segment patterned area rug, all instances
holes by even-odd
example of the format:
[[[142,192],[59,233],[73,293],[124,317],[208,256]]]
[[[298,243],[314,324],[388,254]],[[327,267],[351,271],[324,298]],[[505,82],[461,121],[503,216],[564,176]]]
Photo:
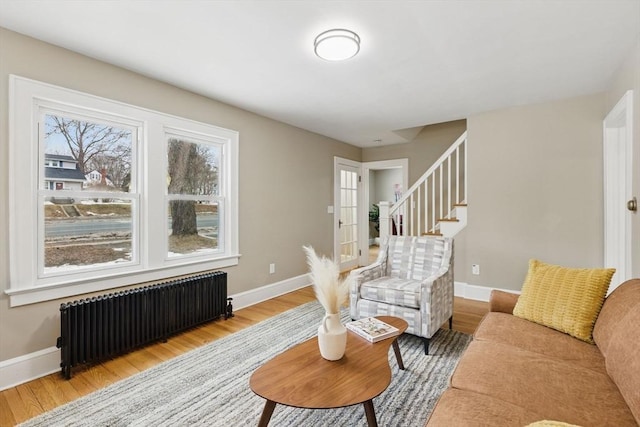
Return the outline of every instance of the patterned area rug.
[[[324,313],[318,302],[311,302],[175,358],[25,422],[23,426],[254,426],[258,423],[265,401],[250,390],[249,379],[252,373],[266,361],[290,347],[315,335]],[[392,378],[389,388],[373,401],[379,426],[423,425],[441,393],[447,387],[449,378],[461,354],[471,340],[470,335],[441,329],[431,341],[429,356],[425,356],[420,338],[405,334],[398,338],[406,370],[399,371],[392,349],[389,353]],[[269,426],[366,426],[363,405],[358,405],[339,409],[309,410],[276,405]],[[343,316],[346,322],[348,315],[346,310]]]

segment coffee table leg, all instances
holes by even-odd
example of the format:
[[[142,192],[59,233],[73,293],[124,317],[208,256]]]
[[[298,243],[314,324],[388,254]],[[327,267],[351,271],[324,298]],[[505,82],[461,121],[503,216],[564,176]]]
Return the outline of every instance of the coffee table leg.
[[[363,403],[367,420],[368,426],[371,427],[377,427],[377,422],[374,408],[372,400],[368,400]]]
[[[396,338],[392,344],[397,361],[400,370],[404,370],[405,368],[403,362],[402,356],[400,352],[399,345]]]
[[[267,400],[264,407],[260,420],[258,424],[258,427],[267,427],[273,412],[275,408],[276,404],[274,401],[268,400]]]

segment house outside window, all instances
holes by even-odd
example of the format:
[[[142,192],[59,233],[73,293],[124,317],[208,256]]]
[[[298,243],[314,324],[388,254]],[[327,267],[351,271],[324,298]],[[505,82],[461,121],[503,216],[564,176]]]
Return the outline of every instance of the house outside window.
[[[45,188],[59,190],[81,190],[86,179],[78,168],[77,162],[73,157],[45,153],[44,152],[44,159],[45,183]]]
[[[238,264],[238,219],[237,181],[238,132],[117,102],[18,77],[11,76],[13,120],[10,124],[10,175],[15,178],[10,186],[11,226],[10,241],[17,250],[10,254],[10,285],[7,291],[12,306],[25,304],[230,266]]]

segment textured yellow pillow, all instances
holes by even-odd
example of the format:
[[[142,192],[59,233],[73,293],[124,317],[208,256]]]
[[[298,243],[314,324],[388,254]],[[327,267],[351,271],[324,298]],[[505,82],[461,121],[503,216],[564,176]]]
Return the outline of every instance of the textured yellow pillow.
[[[537,260],[530,260],[529,265],[529,270],[522,288],[522,292],[513,311],[514,315],[555,329],[587,342],[593,343],[592,332],[595,322],[600,311],[615,269],[584,269],[568,268],[547,264]]]

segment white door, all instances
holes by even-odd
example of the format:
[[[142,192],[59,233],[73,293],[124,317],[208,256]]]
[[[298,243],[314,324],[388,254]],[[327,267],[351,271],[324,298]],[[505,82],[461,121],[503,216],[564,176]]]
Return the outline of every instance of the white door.
[[[334,240],[335,244],[334,253],[334,259],[338,261],[342,272],[358,266],[359,250],[359,230],[358,211],[360,192],[360,163],[344,159],[336,158],[334,167],[335,173],[334,220]]]
[[[604,190],[604,238],[605,242],[604,253],[604,263],[605,267],[617,268],[609,289],[609,293],[623,282],[631,278],[631,216],[633,212],[627,208],[627,202],[632,199],[632,97],[631,89],[621,99],[606,117],[603,123]]]

